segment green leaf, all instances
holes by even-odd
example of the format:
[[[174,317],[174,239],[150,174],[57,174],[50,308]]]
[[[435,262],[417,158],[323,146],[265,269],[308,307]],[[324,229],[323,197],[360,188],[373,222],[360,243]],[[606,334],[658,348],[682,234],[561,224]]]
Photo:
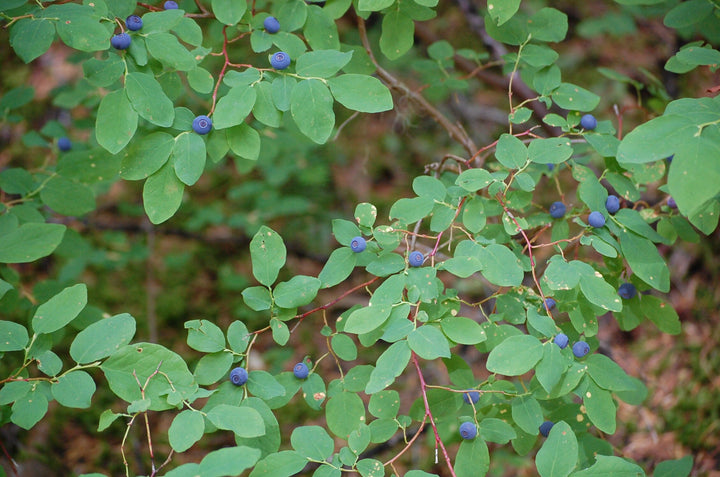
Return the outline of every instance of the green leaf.
[[[166,162],[159,170],[151,175],[146,181],[143,188],[143,200],[144,208],[149,219],[154,224],[159,224],[171,218],[179,208],[181,204],[184,190],[184,184],[178,179],[174,170],[172,162]]]
[[[251,338],[251,336],[246,326],[242,321],[236,320],[231,323],[227,331],[227,340],[231,349],[237,353],[241,353],[245,352]]]
[[[590,111],[596,108],[600,100],[599,96],[579,86],[569,83],[563,83],[553,92],[552,97],[553,101],[559,106],[566,109],[578,111]]]
[[[323,144],[328,140],[333,129],[335,121],[335,116],[333,110],[333,99],[326,85],[319,80],[309,79],[299,82],[292,90],[290,100],[290,109],[292,117],[301,132],[316,143]]]
[[[256,463],[260,457],[260,451],[246,446],[238,446],[236,447],[227,447],[212,451],[205,456],[200,463],[198,471],[192,475],[201,475],[204,477],[222,477],[230,475],[234,476],[242,474],[246,470],[252,468]]]
[[[299,275],[286,282],[282,282],[277,285],[273,293],[276,305],[283,308],[295,308],[309,304],[316,296],[321,284],[320,280],[316,278],[302,275]]]
[[[458,316],[449,316],[442,319],[441,324],[442,330],[448,338],[458,344],[473,345],[483,342],[487,339],[484,329],[476,322],[469,318]]]
[[[218,102],[213,117],[213,127],[219,130],[242,124],[252,110],[257,98],[257,91],[248,85],[242,85],[231,88]]]
[[[277,108],[281,111],[286,111],[290,110],[292,92],[297,84],[297,80],[289,76],[281,76],[272,81],[272,98]]]
[[[252,287],[249,287],[243,290],[242,295],[246,305],[255,311],[261,311],[270,309],[272,305],[272,298],[268,289],[260,286],[256,286]]]
[[[616,406],[610,392],[601,388],[590,378],[587,387],[582,397],[587,414],[591,422],[601,431],[610,434],[614,434],[616,427]]]
[[[506,22],[515,15],[519,8],[520,4],[520,0],[496,0],[492,1],[488,1],[487,6],[488,12],[490,17],[497,26],[499,26]]]
[[[347,247],[343,247],[333,251],[330,255],[323,268],[318,276],[322,288],[328,288],[336,285],[342,282],[350,276],[357,262],[357,254]]]
[[[3,320],[4,321],[0,321],[0,352],[24,350],[28,343],[29,339],[27,328],[17,323]]]
[[[654,477],[685,477],[689,476],[693,465],[693,457],[688,455],[680,459],[669,460],[658,463],[653,474]]]
[[[97,388],[93,379],[87,372],[80,370],[76,370],[62,376],[57,379],[59,380],[51,385],[51,390],[54,398],[62,405],[66,407],[77,408],[89,408],[91,404],[91,398]]]
[[[272,333],[273,339],[278,345],[284,346],[287,342],[289,340],[290,334],[288,326],[283,322],[277,318],[274,317],[270,319],[269,327],[270,326]]]
[[[624,370],[616,363],[606,356],[601,354],[592,354],[585,359],[585,363],[588,373],[596,384],[602,388],[612,391],[630,391],[636,388],[635,380],[626,374]]]
[[[294,429],[291,434],[290,441],[293,448],[300,454],[313,461],[323,461],[332,455],[334,448],[334,442],[322,426],[302,426]]]
[[[536,367],[535,372],[537,379],[545,390],[550,393],[560,381],[563,374],[568,370],[568,363],[562,355],[560,349],[553,343],[546,343],[543,347],[543,357]]]
[[[644,477],[645,473],[637,464],[630,462],[620,457],[612,456],[597,455],[595,463],[589,468],[573,473],[573,477],[604,477],[608,476],[619,477]]]
[[[317,50],[305,53],[298,58],[296,62],[296,73],[301,76],[308,76],[326,78],[332,77],[350,61],[352,57],[352,52],[342,52],[335,50]]]
[[[566,477],[575,469],[578,459],[578,443],[574,432],[566,422],[561,421],[554,424],[547,438],[538,452],[535,459],[536,465],[538,472],[541,477]]]
[[[559,42],[565,39],[568,29],[568,19],[566,14],[557,9],[545,7],[541,9],[531,17],[528,23],[528,30],[532,38],[536,40],[551,42]],[[569,109],[579,109],[577,107]]]
[[[412,46],[414,42],[414,23],[412,19],[399,9],[388,12],[384,17],[382,23],[382,31],[380,39],[380,48],[382,52],[388,59],[393,60],[397,59],[406,53]]]
[[[87,288],[85,284],[79,284],[66,288],[38,307],[32,319],[32,326],[34,331],[39,334],[45,334],[54,332],[62,328],[73,320],[85,307],[87,303]]]
[[[617,290],[606,282],[602,276],[589,265],[581,261],[576,260],[569,263],[569,265],[572,275],[579,276],[579,282],[581,291],[590,302],[607,310],[620,312],[622,309],[622,301],[617,294]]]
[[[352,339],[348,336],[344,334],[335,334],[331,340],[331,346],[334,353],[341,359],[345,361],[354,361],[357,357],[357,347]]]
[[[358,471],[362,477],[384,477],[385,473],[384,467],[381,462],[375,459],[371,459],[370,458],[359,460],[356,466]]]
[[[185,47],[180,44],[177,38],[172,34],[160,32],[162,33],[153,33],[145,37],[145,42],[147,47],[148,53],[160,62],[176,70],[183,71],[189,71],[194,69],[197,65],[195,58]]]
[[[278,233],[266,226],[261,226],[253,238],[250,244],[251,259],[254,277],[262,284],[269,287],[274,283],[278,275],[280,269],[285,264],[286,256],[286,249],[282,239]]]
[[[183,452],[187,450],[194,444],[201,439],[204,434],[205,428],[205,420],[202,413],[188,409],[181,412],[174,418],[168,430],[168,437],[170,445],[175,452]]]
[[[40,197],[45,204],[58,213],[69,216],[83,216],[96,208],[94,193],[88,186],[71,180],[62,176],[58,175],[49,180],[40,191]]]
[[[512,417],[514,421],[521,429],[529,434],[537,434],[539,426],[543,421],[542,409],[539,403],[533,396],[527,395],[517,397],[512,400]]]
[[[162,132],[153,132],[134,142],[124,156],[122,160],[119,172],[120,176],[126,180],[136,180],[145,179],[160,169],[167,161],[175,145],[175,138],[169,134]]]
[[[34,390],[17,399],[12,406],[12,414],[10,417],[11,422],[24,429],[29,430],[43,418],[48,409],[48,401],[46,396],[42,389],[39,387]]]
[[[411,223],[422,219],[429,215],[433,209],[434,205],[434,200],[428,197],[417,197],[415,198],[401,198],[393,204],[390,210],[389,217],[392,219],[398,219],[405,223]]]
[[[518,376],[523,374],[533,368],[542,357],[543,353],[543,347],[541,342],[535,337],[528,335],[518,335],[507,338],[503,341],[490,352],[487,361],[487,368],[490,372],[500,374],[507,376]]]
[[[366,12],[380,11],[394,4],[396,0],[359,0],[358,5],[358,10]]]
[[[175,172],[180,181],[189,186],[195,184],[202,174],[205,166],[206,158],[206,150],[205,143],[199,135],[191,133],[182,133],[176,137],[171,156]]]
[[[531,142],[528,148],[529,159],[535,163],[544,164],[559,164],[564,162],[572,156],[573,152],[570,141],[566,138],[549,138],[547,139],[536,139]]]
[[[398,377],[406,368],[411,356],[411,350],[406,340],[400,340],[393,344],[386,350],[382,354],[378,359],[375,367],[370,374],[370,378],[364,390],[366,394],[373,394],[384,389],[393,383],[396,377]]]
[[[344,330],[349,333],[361,334],[370,332],[380,327],[388,318],[392,309],[392,305],[381,305],[369,306],[358,309],[351,313],[345,324]]]
[[[227,375],[232,364],[233,358],[233,354],[223,351],[207,354],[200,358],[193,372],[197,382],[200,385],[212,385]]]
[[[208,353],[212,353],[222,351],[225,347],[225,337],[221,329],[211,321],[202,319],[204,320],[192,320],[185,322],[184,326],[188,331],[187,343],[189,347],[198,351]]]
[[[177,9],[169,9],[171,10],[153,11],[147,13],[142,16],[143,24],[141,32],[145,34],[159,32],[167,32],[179,24],[182,18],[184,18],[184,11]]]
[[[233,25],[237,24],[245,13],[247,6],[246,2],[239,2],[231,0],[212,0],[211,6],[217,20],[226,25]]]
[[[259,156],[261,145],[260,137],[258,132],[247,124],[244,123],[237,126],[227,129],[227,139],[231,150],[237,155],[244,159],[252,161],[256,161]]]
[[[635,275],[654,288],[662,292],[668,292],[670,287],[669,272],[667,265],[655,246],[651,241],[641,237],[631,232],[620,232],[618,235],[623,253],[630,267]]]
[[[98,18],[91,16],[92,10],[86,7],[77,6],[83,9],[82,14],[77,14],[81,11],[74,12],[75,8],[71,9],[67,15],[59,15],[60,19],[55,24],[59,36],[65,44],[76,50],[91,52],[93,51],[106,50],[109,46],[109,38],[107,29],[101,24]],[[51,15],[62,10],[58,9],[51,13],[46,11],[46,14]]]
[[[129,142],[133,137],[137,129],[138,117],[137,113],[133,108],[124,90],[118,90],[107,94],[101,101],[98,108],[95,129],[95,135],[98,142],[101,146],[111,153],[115,154],[122,150]]]
[[[12,25],[10,32],[10,44],[18,56],[26,63],[28,63],[45,53],[51,45],[55,36],[55,30],[54,23],[46,19],[40,18],[28,18],[21,19]]]
[[[0,235],[0,263],[26,263],[34,261],[51,254],[55,250],[62,240],[67,226],[60,224],[32,223],[26,223],[8,233]]]
[[[516,438],[517,434],[514,428],[506,422],[497,418],[484,418],[479,423],[478,430],[479,434],[484,440],[501,444],[506,444],[512,439]]]
[[[491,175],[487,170],[474,168],[463,171],[457,178],[455,184],[470,192],[475,192],[486,187],[494,181],[493,177]]]
[[[250,371],[247,386],[250,393],[266,401],[273,398],[285,395],[287,390],[268,372],[259,370]]]
[[[165,94],[157,80],[152,75],[138,72],[133,72],[126,75],[125,80],[125,86],[127,95],[135,111],[143,118],[156,125],[163,127],[168,127],[173,124],[174,116],[174,106],[172,102]]]
[[[334,20],[326,10],[317,5],[309,5],[307,9],[307,17],[303,31],[304,36],[311,48],[315,51],[326,49],[336,51],[340,49],[340,44],[337,26]]]
[[[266,81],[254,84],[253,88],[257,91],[255,103],[253,106],[252,112],[255,119],[264,124],[271,127],[279,127],[281,122],[282,114],[275,105],[272,97],[273,91],[272,84]]]
[[[92,85],[99,87],[109,87],[121,78],[124,72],[124,63],[119,55],[110,55],[106,60],[99,60],[95,58],[91,58],[83,63],[83,69],[85,77]]]
[[[290,477],[303,470],[307,463],[307,459],[295,451],[286,450],[271,454],[259,461],[252,470],[249,477]]]
[[[394,390],[387,390],[378,392],[372,395],[368,407],[369,412],[374,416],[378,418],[394,419],[397,415],[400,405],[400,397],[398,392]]]
[[[516,286],[520,285],[524,276],[524,272],[519,260],[506,246],[498,244],[492,244],[484,249],[480,259],[483,264],[483,268],[482,273],[485,278],[492,283],[499,286]]]
[[[489,469],[489,452],[486,442],[479,436],[471,440],[464,440],[461,443],[455,459],[454,468],[455,472],[458,477],[482,477],[486,475]]]
[[[674,335],[680,334],[682,330],[681,323],[678,314],[670,304],[658,297],[649,295],[642,297],[641,304],[641,308],[644,315],[657,326],[660,331]]]
[[[407,340],[408,344],[412,350],[422,358],[428,360],[432,360],[440,357],[449,358],[451,355],[447,340],[441,331],[436,327],[429,325],[424,325],[417,328],[407,336]]]
[[[70,346],[70,356],[79,364],[87,364],[107,357],[123,346],[129,343],[135,334],[136,328],[135,319],[127,313],[123,313],[96,322],[79,332]]]
[[[370,113],[376,113],[393,109],[393,103],[392,96],[388,88],[377,79],[371,76],[356,74],[345,74],[328,80],[328,84],[331,92],[336,101],[349,109],[361,112]]]
[[[502,134],[497,144],[496,149],[495,156],[500,163],[509,169],[518,169],[522,167],[526,164],[528,156],[528,150],[521,140],[514,136],[509,134]]]
[[[240,446],[245,446],[260,450],[260,457],[263,458],[270,454],[278,451],[281,441],[279,424],[272,411],[264,401],[255,397],[248,397],[242,400],[241,406],[249,407],[254,409],[259,413],[263,420],[265,428],[265,434],[259,437],[247,438],[235,436],[236,443]]]
[[[264,422],[258,411],[250,407],[227,405],[229,404],[219,404],[211,409],[207,414],[208,420],[219,429],[231,430],[238,436],[247,438],[258,437],[265,434],[265,429]]]
[[[357,394],[348,392],[339,392],[327,401],[326,408],[326,418],[328,429],[337,436],[343,439],[347,439],[351,432],[358,429],[360,426],[365,424],[365,407],[361,399]]]

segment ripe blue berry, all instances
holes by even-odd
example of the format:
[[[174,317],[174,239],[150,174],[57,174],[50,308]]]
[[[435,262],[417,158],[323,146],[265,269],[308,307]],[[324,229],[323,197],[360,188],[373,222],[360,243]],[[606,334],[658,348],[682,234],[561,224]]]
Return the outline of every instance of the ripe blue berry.
[[[547,167],[549,171],[553,171],[555,167],[555,164],[551,163],[549,163],[548,162]]]
[[[129,34],[124,32],[119,34],[115,35],[111,38],[111,45],[118,50],[122,50],[126,49],[130,46],[131,42],[131,38]]]
[[[546,298],[545,301],[545,305],[547,308],[548,309],[553,309],[556,305],[556,301],[552,298]]]
[[[591,114],[586,114],[581,117],[580,124],[583,129],[588,130],[592,130],[596,128],[597,126],[597,121],[595,117]]]
[[[72,148],[72,144],[69,138],[65,137],[62,137],[58,139],[57,144],[59,150],[64,152],[68,151]]]
[[[242,386],[247,382],[248,378],[248,374],[244,367],[235,367],[230,373],[230,380],[234,385],[238,386]]]
[[[137,15],[131,15],[126,18],[126,25],[128,29],[129,30],[133,31],[137,31],[141,29],[143,25],[143,21],[141,17]]]
[[[603,227],[606,223],[606,219],[602,213],[597,211],[594,211],[589,214],[588,218],[588,222],[592,227],[597,228]]]
[[[423,254],[418,251],[414,251],[409,254],[408,261],[411,267],[417,267],[421,266],[424,260]]]
[[[366,248],[366,242],[364,238],[360,236],[358,236],[353,238],[350,244],[350,247],[352,251],[358,253],[363,252]]]
[[[172,0],[169,0],[164,3],[164,9],[166,10],[177,9],[179,8],[178,3]]]
[[[212,128],[212,120],[208,116],[204,115],[199,115],[193,120],[192,127],[195,132],[201,135],[204,135],[210,132]]]
[[[554,425],[555,424],[551,421],[545,421],[539,426],[539,430],[540,434],[546,437],[549,435],[550,431]]]
[[[280,29],[280,24],[278,20],[274,16],[270,16],[264,19],[263,24],[266,32],[272,34],[277,33]]]
[[[559,348],[563,349],[568,346],[569,340],[569,339],[567,335],[563,333],[559,333],[554,337],[554,342]]]
[[[637,292],[636,287],[631,283],[627,282],[620,285],[618,289],[618,293],[621,298],[626,299],[631,299],[635,296]]]
[[[468,391],[463,394],[463,399],[465,403],[469,404],[472,402],[473,404],[477,403],[480,397],[480,393],[477,391]]]
[[[309,371],[308,367],[305,363],[301,362],[295,365],[293,369],[293,373],[297,379],[305,379],[309,376]]]
[[[477,434],[477,428],[473,422],[466,421],[460,425],[459,431],[462,438],[467,440],[474,439]]]
[[[552,203],[549,210],[551,217],[557,219],[561,218],[565,215],[566,211],[566,207],[564,203],[559,201],[555,201],[557,202]]]
[[[619,198],[617,196],[613,195],[609,195],[606,201],[605,205],[607,210],[610,214],[614,214],[619,210],[620,206]]]
[[[291,62],[291,58],[287,53],[283,52],[278,52],[273,54],[270,61],[273,68],[277,70],[281,70],[285,69],[289,66]]]
[[[578,341],[573,345],[572,349],[573,353],[577,358],[581,358],[587,355],[590,350],[590,346],[584,341]]]
[[[674,198],[672,197],[668,197],[667,201],[667,205],[671,208],[677,208],[677,204]]]

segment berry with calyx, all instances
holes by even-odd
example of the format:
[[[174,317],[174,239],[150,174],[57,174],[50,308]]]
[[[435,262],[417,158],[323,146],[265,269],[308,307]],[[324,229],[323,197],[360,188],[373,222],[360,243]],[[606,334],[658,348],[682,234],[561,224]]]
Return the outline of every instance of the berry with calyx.
[[[631,299],[635,296],[637,292],[636,287],[631,283],[627,282],[620,285],[618,289],[618,294],[621,298],[626,299]]]
[[[477,434],[477,428],[473,422],[468,421],[461,424],[459,430],[460,430],[460,434],[462,438],[467,440],[474,439]]]
[[[308,367],[305,363],[301,362],[295,365],[293,369],[293,373],[296,378],[301,379],[305,379],[307,378],[309,374],[309,369]]]
[[[674,209],[677,208],[677,204],[674,198],[672,197],[668,197],[667,202],[667,204],[669,207]]]
[[[126,18],[126,25],[128,29],[129,30],[133,31],[137,31],[141,29],[143,25],[143,21],[141,17],[137,15],[131,15]]]
[[[556,301],[552,298],[546,298],[545,301],[545,305],[547,309],[553,309],[556,305]]]
[[[466,404],[473,404],[477,403],[480,397],[480,393],[477,391],[471,391],[473,390],[466,392],[463,394],[463,399]]]
[[[130,46],[131,42],[131,36],[127,33],[124,32],[119,34],[115,35],[111,38],[111,45],[118,50],[122,50],[126,49]]]
[[[610,214],[614,214],[619,210],[620,206],[619,198],[617,196],[613,195],[609,195],[606,201],[605,205],[607,210]]]
[[[238,386],[242,386],[247,382],[248,378],[248,374],[245,368],[241,367],[235,367],[230,373],[230,380],[234,385]]]
[[[580,124],[581,127],[586,130],[592,130],[596,128],[597,126],[597,121],[595,117],[591,114],[586,114],[581,117]]]
[[[289,66],[291,62],[291,58],[287,53],[283,52],[278,52],[273,54],[270,61],[272,67],[277,70],[281,70],[285,69]]]
[[[178,9],[179,7],[177,2],[172,0],[169,0],[164,3],[164,8],[165,10]]]
[[[559,348],[563,349],[568,346],[569,340],[569,339],[567,335],[563,333],[558,333],[555,337],[553,341]]]
[[[565,215],[566,211],[566,207],[564,203],[559,201],[555,201],[557,202],[552,203],[549,210],[551,217],[557,219],[561,218]]]
[[[211,131],[212,127],[212,120],[208,116],[204,115],[199,115],[193,120],[192,127],[195,132],[201,135],[207,134]]]
[[[263,25],[267,33],[273,34],[278,32],[280,29],[280,24],[278,20],[274,16],[270,16],[264,19]]]
[[[356,236],[358,237],[355,237],[351,240],[350,247],[352,251],[358,253],[363,252],[366,248],[366,242],[364,238],[360,236]]]
[[[584,341],[578,341],[573,345],[572,350],[574,355],[578,358],[582,358],[588,354],[590,350],[589,344]]]
[[[549,435],[550,431],[554,425],[555,424],[551,421],[544,421],[539,427],[539,431],[542,436],[546,437]]]
[[[414,251],[409,254],[408,260],[409,264],[409,265],[413,267],[417,267],[421,266],[424,260],[423,254],[418,251]]]
[[[588,217],[588,221],[589,225],[595,228],[599,228],[604,226],[606,222],[604,215],[600,212],[596,211],[592,211]]]
[[[57,144],[59,150],[64,152],[68,151],[72,148],[72,144],[69,138],[66,137],[62,137],[58,139]]]

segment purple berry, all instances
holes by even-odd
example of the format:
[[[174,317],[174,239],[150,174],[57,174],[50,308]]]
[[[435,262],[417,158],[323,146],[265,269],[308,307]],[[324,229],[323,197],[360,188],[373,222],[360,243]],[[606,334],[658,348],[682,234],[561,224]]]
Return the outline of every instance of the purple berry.
[[[673,209],[677,208],[677,204],[674,198],[672,197],[668,197],[667,202],[668,207],[673,208]]]
[[[289,66],[291,62],[291,58],[287,53],[283,52],[278,52],[273,54],[270,61],[272,67],[277,70],[281,70],[285,69]]]
[[[572,350],[574,355],[578,358],[582,358],[588,354],[590,350],[589,344],[584,341],[578,341],[573,345]]]
[[[631,283],[627,282],[620,285],[618,289],[618,294],[621,298],[626,299],[631,299],[635,296],[637,292],[636,287]]]
[[[597,126],[597,121],[595,117],[591,114],[586,114],[581,117],[580,124],[581,127],[586,130],[594,130]]]
[[[549,210],[551,217],[557,219],[561,218],[565,215],[566,211],[566,207],[564,203],[559,201],[555,201],[557,202],[552,203]]]
[[[548,162],[547,167],[549,171],[553,171],[555,167],[555,164],[551,163],[549,163]]]
[[[172,0],[169,0],[164,3],[164,8],[165,10],[178,9],[179,7],[177,2]]]
[[[539,427],[539,431],[542,436],[546,437],[549,435],[550,431],[554,425],[555,424],[551,421],[544,421]]]
[[[423,254],[418,251],[414,251],[409,254],[408,261],[411,267],[417,267],[421,266],[424,260]]]
[[[599,228],[604,226],[606,222],[604,215],[600,212],[596,211],[592,211],[588,217],[588,221],[589,225],[595,228]]]
[[[69,138],[66,137],[62,137],[58,139],[57,144],[59,150],[64,152],[68,151],[72,148],[72,144]]]
[[[247,382],[248,378],[248,374],[245,368],[241,367],[235,367],[230,373],[230,380],[234,385],[238,386],[242,386]]]
[[[193,120],[192,127],[195,132],[201,135],[207,134],[211,131],[212,127],[212,120],[208,116],[204,115],[199,115]]]
[[[143,25],[143,21],[141,17],[137,15],[131,15],[126,18],[126,25],[129,30],[133,31],[137,31],[141,29]]]
[[[563,333],[558,333],[555,337],[553,341],[559,348],[563,349],[568,346],[569,340],[569,339],[567,335]]]
[[[366,248],[366,242],[364,238],[360,236],[356,236],[358,237],[355,237],[351,240],[350,247],[352,251],[358,253],[363,252]]]
[[[610,214],[614,214],[619,210],[620,206],[619,198],[617,196],[613,195],[609,195],[606,201],[605,205],[607,210]]]
[[[301,362],[295,365],[293,369],[293,373],[296,378],[301,379],[305,379],[307,378],[309,374],[309,369],[308,367],[305,363]]]
[[[280,24],[278,20],[274,16],[270,16],[264,19],[263,25],[267,33],[273,34],[278,32],[280,29]]]
[[[118,50],[122,50],[126,49],[130,46],[131,42],[131,36],[127,33],[124,32],[119,34],[115,35],[111,38],[111,45]]]
[[[546,298],[545,301],[545,305],[547,309],[553,309],[556,305],[556,301],[552,298]]]
[[[466,392],[463,394],[463,399],[465,403],[469,404],[473,403],[473,404],[477,403],[480,397],[480,393],[477,391],[471,391],[473,390]]]
[[[473,422],[468,421],[461,424],[459,429],[461,437],[467,440],[474,439],[477,434],[477,428]]]

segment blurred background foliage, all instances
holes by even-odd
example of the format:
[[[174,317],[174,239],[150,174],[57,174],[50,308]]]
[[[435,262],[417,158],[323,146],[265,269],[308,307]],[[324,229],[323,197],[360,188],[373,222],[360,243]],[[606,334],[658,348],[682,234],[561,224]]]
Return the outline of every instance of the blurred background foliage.
[[[262,129],[261,156],[257,162],[224,159],[208,164],[200,182],[187,190],[179,213],[161,226],[152,226],[144,215],[139,182],[108,180],[97,185],[102,191],[95,212],[80,218],[61,218],[71,229],[53,258],[0,269],[1,278],[21,285],[0,300],[0,314],[9,319],[73,283],[84,281],[90,286],[90,305],[80,317],[86,324],[107,313],[129,312],[139,320],[138,339],[157,341],[182,354],[192,366],[196,359],[185,343],[185,320],[207,318],[225,327],[234,319],[243,319],[251,330],[264,326],[266,317],[245,307],[239,292],[251,283],[248,242],[260,225],[269,225],[281,234],[289,248],[288,271],[316,276],[336,243],[331,233],[331,219],[351,219],[357,202],[373,202],[382,222],[396,198],[409,195],[411,179],[436,166],[446,154],[463,152],[432,119],[426,116],[406,96],[394,94],[396,110],[378,115],[355,115],[336,107],[340,132],[327,146],[312,144],[286,120],[283,129]],[[602,348],[630,373],[643,379],[650,389],[650,399],[641,410],[620,404],[619,430],[608,439],[621,453],[649,467],[659,461],[694,454],[696,461],[694,475],[720,475],[720,376],[720,286],[720,231],[710,236],[660,249],[670,264],[673,286],[669,297],[684,323],[679,338],[661,334],[648,322],[631,332],[622,332],[611,318],[599,328]],[[569,15],[568,40],[555,45],[564,78],[603,97],[595,115],[627,133],[636,124],[662,112],[668,101],[677,96],[700,97],[720,82],[718,73],[701,68],[683,76],[671,75],[662,67],[683,42],[697,39],[720,41],[720,31],[675,31],[663,26],[663,16],[676,2],[670,1],[649,7],[623,6],[606,0],[523,1],[523,9],[536,10],[548,3]],[[392,63],[379,56],[382,65],[464,128],[481,148],[507,129],[507,87],[491,44],[484,43],[475,26],[480,17],[468,0],[440,1],[436,20],[416,23],[416,44],[411,53]],[[58,160],[57,138],[68,135],[76,149],[90,147],[94,119],[88,114],[101,98],[85,85],[79,60],[87,57],[58,43],[39,59],[26,66],[9,50],[7,29],[0,29],[1,95],[17,88],[32,88],[35,100],[14,111],[0,110],[0,171],[15,167],[35,169]],[[124,426],[120,420],[102,434],[96,432],[99,413],[114,402],[100,390],[93,407],[81,414],[62,409],[27,433],[5,426],[0,431],[4,446],[35,475],[67,475],[98,469],[118,475],[123,469],[103,467],[116,460]],[[276,372],[324,347],[319,316],[293,334],[294,347],[276,348],[269,338],[256,346],[255,365]],[[491,474],[495,476],[532,475],[533,465],[507,448],[494,447]],[[207,111],[209,96],[200,97],[184,84],[168,80],[165,89],[178,106],[187,106],[197,114]],[[542,206],[547,207],[571,178],[567,170],[536,170],[549,178],[539,184]],[[312,411],[303,406],[287,407],[280,422],[312,421]],[[246,62],[259,60],[245,41],[232,42],[231,56]],[[164,453],[170,416],[153,422],[158,449]],[[354,19],[349,15],[338,21],[341,38],[356,44]],[[640,200],[652,206],[666,199],[664,193],[649,186]],[[432,468],[432,442],[412,458]],[[352,296],[327,312],[332,319],[354,304]],[[405,404],[415,400],[413,382],[400,384]],[[210,31],[208,48],[219,52],[222,38],[219,31]],[[136,454],[144,453],[138,428],[131,433]],[[463,354],[471,365],[485,360],[475,349]],[[370,17],[367,28],[376,45],[380,27]],[[222,58],[209,56],[204,67],[217,71]],[[367,57],[356,51],[357,68],[367,68]],[[364,280],[354,274],[344,283],[348,289]],[[209,448],[221,446],[217,435],[203,441]],[[3,357],[3,374],[13,365]],[[319,294],[320,303],[335,297]],[[181,457],[193,459],[193,449]],[[193,1],[182,5],[192,12]]]

